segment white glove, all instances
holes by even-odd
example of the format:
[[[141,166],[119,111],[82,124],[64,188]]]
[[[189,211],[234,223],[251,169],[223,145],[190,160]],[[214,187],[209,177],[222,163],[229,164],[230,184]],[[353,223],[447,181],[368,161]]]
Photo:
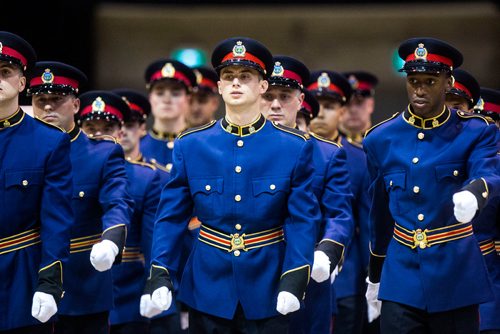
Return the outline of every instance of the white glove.
[[[114,242],[105,239],[98,243],[93,246],[90,255],[90,261],[94,268],[98,271],[102,272],[110,269],[114,262],[115,258],[118,253],[118,246]]]
[[[181,330],[187,330],[189,327],[189,313],[187,312],[180,312],[180,324]]]
[[[322,251],[314,251],[314,259],[313,266],[311,274],[311,278],[315,280],[316,282],[320,283],[326,280],[330,277],[330,265],[331,263],[328,256]]]
[[[330,277],[330,283],[333,284],[339,272],[338,265],[337,265],[332,273]]]
[[[476,197],[469,191],[461,191],[453,195],[454,210],[454,214],[457,221],[462,223],[466,223],[470,222],[476,213],[478,209],[478,203]]]
[[[155,306],[163,311],[167,310],[171,306],[172,300],[172,293],[167,287],[163,286],[153,291],[151,299],[153,303]]]
[[[57,306],[55,301],[52,295],[42,292],[38,291],[34,293],[31,312],[32,316],[38,320],[43,323],[47,322],[57,311]]]
[[[381,315],[381,301],[378,300],[378,295],[379,291],[380,283],[371,283],[368,277],[366,279],[367,286],[367,290],[365,295],[366,297],[368,309],[368,320],[370,324],[372,322]]]
[[[294,312],[300,309],[300,303],[298,299],[298,298],[289,292],[285,291],[281,291],[278,295],[277,299],[277,303],[276,310],[280,313],[284,315],[288,314],[289,313]]]
[[[141,316],[149,318],[151,318],[162,313],[162,309],[159,308],[152,302],[150,294],[145,294],[141,296],[140,303],[140,312]]]

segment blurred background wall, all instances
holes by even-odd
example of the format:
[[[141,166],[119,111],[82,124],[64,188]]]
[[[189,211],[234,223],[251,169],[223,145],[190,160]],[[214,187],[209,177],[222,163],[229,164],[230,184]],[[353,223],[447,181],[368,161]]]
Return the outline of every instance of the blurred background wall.
[[[287,54],[302,60],[311,70],[330,69],[335,71],[354,70],[367,70],[378,76],[380,81],[376,94],[376,111],[373,118],[377,122],[404,108],[407,102],[403,76],[395,71],[401,63],[395,52],[402,41],[410,37],[427,36],[442,39],[457,47],[465,55],[462,68],[472,73],[483,86],[500,89],[500,10],[494,2],[445,2],[353,1],[303,1],[299,2],[257,1],[248,2],[210,1],[86,1],[81,0],[65,1],[40,2],[30,8],[20,2],[7,11],[2,10],[2,29],[18,33],[34,45],[41,60],[58,60],[70,63],[84,70],[90,76],[90,89],[109,89],[119,87],[129,87],[145,91],[143,73],[148,64],[158,58],[172,56],[172,52],[181,48],[195,48],[204,55],[209,66],[211,50],[220,40],[234,36],[247,36],[259,40],[275,54]]]

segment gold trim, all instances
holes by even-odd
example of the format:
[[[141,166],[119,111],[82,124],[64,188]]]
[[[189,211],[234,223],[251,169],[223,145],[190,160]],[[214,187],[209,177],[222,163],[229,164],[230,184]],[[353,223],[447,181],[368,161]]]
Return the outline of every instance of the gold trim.
[[[264,126],[266,124],[267,120],[260,112],[256,119],[248,124],[244,125],[237,125],[231,122],[225,116],[223,120],[228,123],[227,129],[223,124],[223,121],[219,122],[223,130],[231,134],[236,135],[240,137],[245,137],[253,134],[260,131]],[[257,129],[253,126],[258,123],[262,118],[262,125]],[[232,128],[236,128],[239,132],[236,134],[232,132]],[[248,129],[249,134],[243,134],[243,129]]]
[[[309,269],[308,270],[308,277],[310,277],[310,265],[307,264],[293,269],[288,270],[285,272],[280,276],[280,280],[287,274],[288,274],[295,271],[301,270],[305,268]],[[309,279],[308,280],[309,282]]]
[[[113,226],[112,226],[104,230],[101,234],[101,236],[107,231],[115,228],[123,226],[124,228],[125,226],[125,232],[127,229],[125,224],[118,224]]]
[[[403,120],[404,118],[405,122],[413,126],[414,127],[421,129],[432,129],[437,128],[444,124],[449,120],[451,116],[451,112],[446,106],[445,104],[443,107],[443,111],[438,115],[431,118],[429,118],[425,119],[417,115],[412,112],[410,107],[410,103],[407,108],[407,110],[411,116],[409,120],[406,119],[403,114]],[[439,118],[443,116],[443,114],[447,111],[448,111],[448,115],[445,120],[444,120],[440,123],[438,119]],[[415,125],[415,121],[412,122],[412,118],[413,120],[417,119],[420,120],[422,126]],[[431,121],[433,126],[429,127],[425,127],[427,121],[428,122]]]
[[[63,277],[62,262],[59,260],[56,261],[42,268],[38,271],[38,273],[51,267],[56,264],[59,264],[60,272],[60,282],[63,283]]]
[[[29,244],[25,244],[16,248],[8,249],[10,250],[0,252],[0,255],[15,251],[20,249],[27,248],[27,247],[41,243],[41,240],[39,240]]]
[[[320,141],[326,142],[334,145],[340,148],[342,145],[336,142],[320,136],[317,134],[311,131],[310,130],[309,135],[315,138]]]
[[[214,120],[213,120],[208,123],[195,128],[185,130],[185,131],[180,133],[177,138],[179,139],[189,134],[203,130],[208,128],[212,126],[218,121]]]
[[[0,239],[0,242],[4,242],[10,240],[10,239],[14,239],[23,234],[29,234],[31,233],[39,230],[39,228],[34,228],[36,229],[32,229],[19,233],[18,234],[3,238],[4,239]]]
[[[399,115],[401,113],[399,112],[395,112],[391,117],[376,124],[371,127],[367,130],[365,132],[364,136],[365,138],[368,134],[370,132],[377,127],[393,119]]]
[[[373,253],[371,246],[371,242],[369,242],[369,246],[370,254],[376,257],[383,258],[387,257],[385,256],[387,255],[380,255]]]
[[[304,135],[291,131],[287,130],[285,127],[285,126],[278,124],[280,123],[275,122],[271,122],[271,123],[275,128],[287,133],[289,133],[299,137],[305,140],[306,142],[309,138],[309,134],[305,133],[304,134]],[[289,128],[293,130],[295,129]]]
[[[96,234],[88,236],[80,237],[71,239],[70,241],[73,242],[75,242],[79,240],[93,238],[101,237],[102,234],[100,233],[98,234]]]
[[[199,237],[198,239],[199,241],[207,244],[213,247],[215,247],[225,251],[229,250],[228,249],[226,246],[226,248],[209,242],[201,239]]]
[[[126,160],[126,162],[137,165],[139,165],[151,168],[152,170],[156,170],[157,168],[157,167],[153,165],[146,162],[135,160]]]

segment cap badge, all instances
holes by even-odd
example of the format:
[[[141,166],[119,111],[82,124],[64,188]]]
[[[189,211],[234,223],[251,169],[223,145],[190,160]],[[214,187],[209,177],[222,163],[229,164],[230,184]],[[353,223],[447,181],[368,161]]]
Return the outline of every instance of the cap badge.
[[[195,70],[194,71],[196,77],[196,81],[198,85],[200,85],[203,79],[203,77],[201,73],[199,72],[201,71]]]
[[[317,81],[318,87],[323,88],[327,88],[330,86],[331,82],[331,81],[327,73],[325,72],[324,72],[318,77]]]
[[[357,89],[359,85],[359,82],[354,75],[350,75],[348,79],[348,80],[350,84],[353,89]]]
[[[41,79],[44,84],[48,84],[53,82],[54,78],[54,76],[50,69],[46,68],[48,69],[45,69],[43,75],[42,73]]]
[[[280,62],[276,61],[274,66],[273,73],[272,72],[271,76],[283,76],[284,72],[284,69]]]
[[[425,48],[423,43],[419,43],[417,48],[415,49],[414,54],[416,59],[428,60],[427,59],[427,57],[428,53],[426,48]]]
[[[175,70],[174,66],[170,63],[166,63],[161,70],[162,77],[170,78],[174,77],[175,71]]]
[[[473,108],[476,110],[483,111],[484,109],[484,100],[481,98],[480,97],[475,107]]]
[[[246,48],[245,47],[241,41],[237,41],[236,46],[235,44],[232,50],[234,58],[235,57],[244,57],[246,52]]]
[[[1,41],[0,44],[0,54],[2,54],[3,45]]]
[[[126,98],[128,97],[123,96],[121,97],[124,102],[130,107],[130,103],[128,99]]]
[[[92,111],[99,112],[103,112],[105,109],[105,103],[100,96],[93,101],[92,106]]]

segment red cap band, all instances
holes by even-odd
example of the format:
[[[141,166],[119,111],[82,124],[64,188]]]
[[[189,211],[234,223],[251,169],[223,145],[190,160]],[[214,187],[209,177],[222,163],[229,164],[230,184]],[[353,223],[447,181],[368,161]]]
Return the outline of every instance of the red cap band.
[[[337,86],[333,84],[331,84],[327,87],[319,87],[318,83],[316,82],[315,82],[308,87],[309,90],[314,90],[319,88],[323,89],[325,88],[332,91],[336,92],[342,96],[343,97],[345,97],[345,95],[343,91]]]
[[[118,109],[106,104],[104,110],[105,113],[108,113],[115,116],[121,121],[123,121],[124,118],[123,115]],[[86,115],[91,113],[93,110],[93,109],[92,105],[89,105],[82,109],[82,110],[80,114],[80,117],[82,117]]]
[[[229,53],[222,59],[221,63],[223,63],[226,61],[232,60],[235,59],[242,59],[251,61],[258,64],[263,70],[265,70],[265,66],[263,62],[258,58],[247,52],[244,53],[246,54],[242,57],[236,57],[232,54],[234,53],[232,52],[230,53]]]
[[[358,81],[358,85],[356,89],[357,90],[370,90],[374,87],[368,82],[366,82]]]
[[[462,91],[466,93],[467,96],[471,99],[472,99],[472,95],[468,89],[463,85],[458,82],[455,82],[453,86],[453,88],[455,88]]]
[[[430,61],[442,63],[451,67],[453,66],[453,61],[450,59],[446,57],[441,56],[436,54],[430,54],[430,53],[424,58],[428,61]],[[405,60],[406,62],[411,61],[413,61],[417,59],[414,53],[411,53]],[[417,58],[420,59],[424,59],[422,58]]]
[[[308,112],[312,114],[312,108],[308,103],[304,101],[302,104],[302,107],[306,109]]]
[[[76,89],[79,85],[78,81],[70,78],[59,76],[55,76],[54,74],[54,78],[52,82],[45,82],[40,78],[42,77],[37,77],[33,78],[30,82],[30,86],[34,86],[46,84],[67,85],[68,85]]]
[[[217,84],[215,83],[211,80],[204,78],[203,78],[199,84],[200,86],[211,87],[209,88],[217,89]]]
[[[189,79],[181,72],[177,70],[175,72],[173,76],[174,77],[166,77],[162,75],[162,71],[161,70],[156,72],[151,76],[150,81],[150,82],[155,80],[166,79],[177,79],[183,82],[187,87],[191,87],[191,83]]]
[[[4,54],[14,58],[19,59],[24,66],[28,65],[27,64],[27,60],[22,54],[15,50],[7,46],[3,46],[1,50],[1,54]]]
[[[484,102],[483,109],[483,110],[488,111],[492,111],[500,114],[500,105],[495,104],[487,102]]]
[[[129,101],[128,104],[130,109],[139,113],[142,115],[144,115],[145,114],[143,109],[138,105]]]

